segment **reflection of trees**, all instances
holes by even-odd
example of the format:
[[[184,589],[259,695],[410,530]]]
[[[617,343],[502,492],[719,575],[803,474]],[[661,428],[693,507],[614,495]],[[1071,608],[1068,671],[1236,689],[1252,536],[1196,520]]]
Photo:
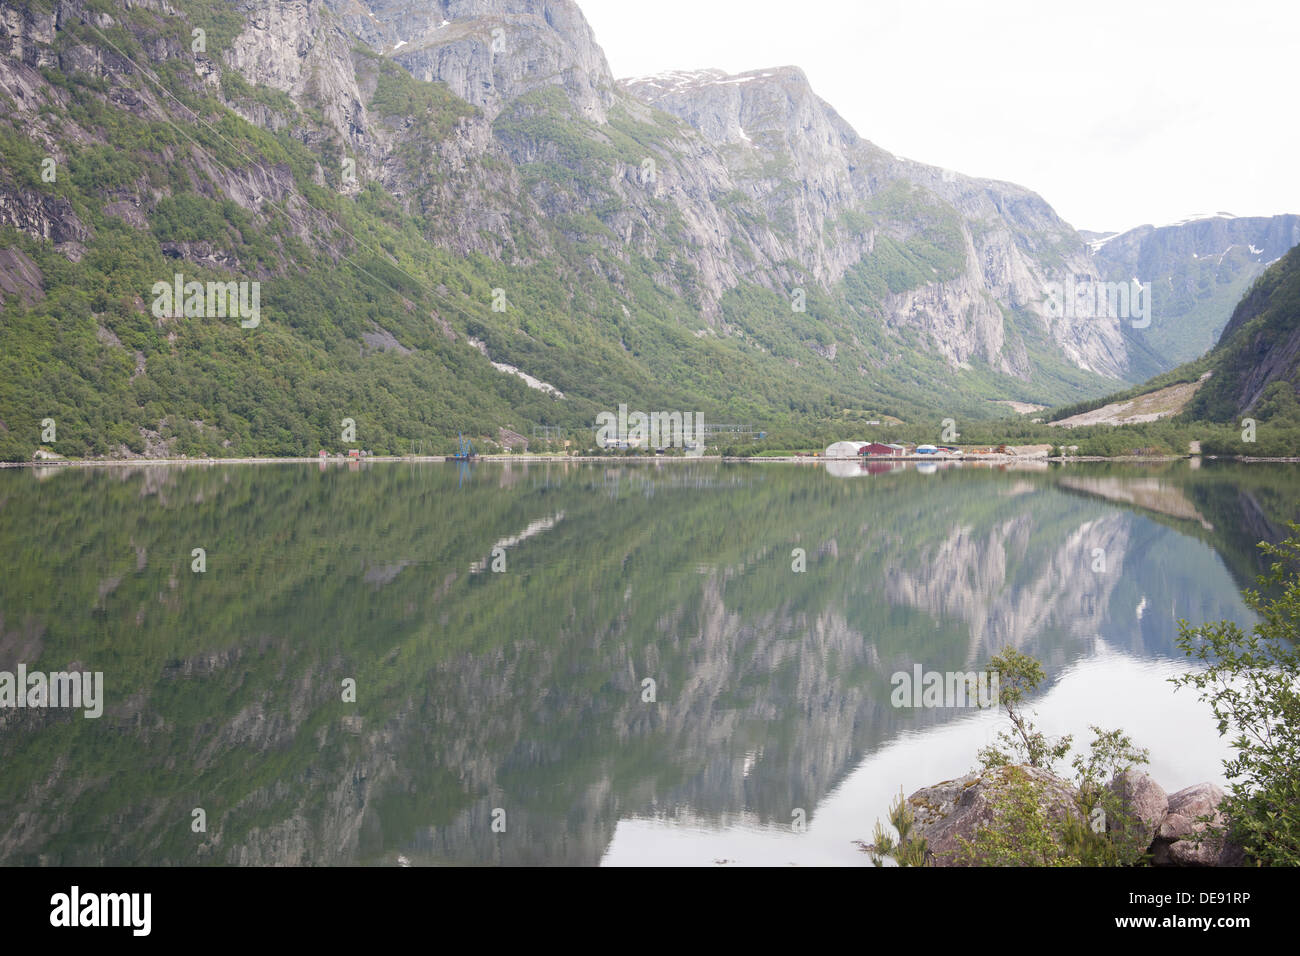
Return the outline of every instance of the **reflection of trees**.
[[[707,821],[745,808],[766,822],[788,824],[795,806],[809,811],[865,753],[899,731],[952,715],[896,711],[888,706],[888,675],[917,661],[936,669],[969,669],[1006,644],[1027,648],[1057,668],[1081,655],[1096,632],[1140,652],[1165,653],[1171,645],[1152,610],[1135,629],[1131,612],[1141,598],[1161,609],[1191,578],[1214,610],[1230,582],[1214,579],[1213,557],[1159,524],[1099,499],[1056,491],[1053,474],[1006,476],[973,471],[838,482],[809,469],[674,464],[664,468],[520,468],[501,481],[483,464],[459,487],[456,469],[427,466],[209,468],[70,471],[42,483],[18,473],[0,474],[0,540],[7,565],[0,586],[0,669],[20,650],[28,664],[64,667],[71,660],[106,671],[110,705],[100,722],[31,713],[0,737],[0,805],[11,824],[0,832],[0,861],[330,863],[392,856],[469,861],[590,863],[599,860],[620,816],[686,810]],[[465,574],[499,541],[512,540],[507,574]],[[208,810],[207,838],[189,832],[189,809]],[[341,703],[339,680],[357,679],[358,703]],[[208,572],[190,572],[190,548],[207,549]],[[1106,549],[1108,575],[1091,572],[1093,548]],[[807,550],[808,573],[791,572],[793,547]],[[642,678],[657,680],[657,703],[641,703]],[[491,832],[494,807],[507,810],[507,833]]]

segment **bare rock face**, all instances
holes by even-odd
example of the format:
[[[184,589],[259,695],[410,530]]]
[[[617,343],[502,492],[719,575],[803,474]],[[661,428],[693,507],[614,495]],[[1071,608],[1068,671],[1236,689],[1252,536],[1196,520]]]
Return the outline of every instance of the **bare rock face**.
[[[883,305],[888,326],[919,331],[956,367],[983,359],[1004,373],[1028,378],[1032,366],[1023,341],[1005,322],[1004,307],[1039,325],[1073,364],[1096,373],[1119,378],[1130,364],[1118,319],[1056,315],[1043,306],[1046,286],[1070,276],[1094,280],[1097,274],[1081,237],[1035,193],[1009,183],[973,178],[896,157],[867,141],[814,92],[802,70],[788,66],[731,75],[715,70],[673,72],[619,81],[626,92],[688,122],[717,151],[737,188],[757,202],[767,220],[780,225],[770,257],[807,263],[816,281],[831,285],[877,253],[882,240],[904,244],[918,238],[943,244],[961,265],[910,288],[892,288]]]
[[[1149,774],[1133,768],[1115,778],[1110,785],[1111,790],[1119,797],[1121,809],[1139,822],[1146,829],[1146,844],[1150,843],[1155,837],[1167,815],[1169,807],[1169,798],[1166,792]]]
[[[1224,791],[1214,784],[1202,783],[1181,790],[1170,796],[1168,812],[1159,826],[1153,848],[1153,862],[1158,866],[1204,866],[1227,865],[1240,852],[1225,841],[1224,834],[1226,821],[1219,808],[1225,796]]]
[[[1169,797],[1168,815],[1160,828],[1160,837],[1167,839],[1181,839],[1193,832],[1200,832],[1207,826],[1197,818],[1212,816],[1215,822],[1222,822],[1218,809],[1225,795],[1222,789],[1211,783],[1200,783],[1179,791]]]
[[[349,52],[350,39],[337,26],[317,0],[291,0],[285,3],[268,0],[244,0],[245,28],[234,40],[223,59],[253,85],[264,85],[287,93],[297,100],[309,100],[320,107],[327,121],[359,150],[366,153],[371,145],[364,132],[368,127],[362,97]],[[249,113],[244,118],[273,129],[279,121],[270,115]]]
[[[379,52],[393,57],[419,79],[444,82],[454,93],[494,117],[504,103],[543,85],[560,85],[583,116],[602,124],[613,101],[614,83],[606,61],[585,18],[572,0],[325,0],[347,27]]]
[[[94,234],[90,227],[81,222],[68,200],[29,189],[10,191],[0,184],[0,224],[10,226],[36,239],[49,240],[58,245],[70,242],[85,242],[92,238]]]
[[[1055,821],[1082,820],[1077,807],[1077,791],[1071,784],[1042,769],[1031,767],[1002,767],[984,774],[974,773],[914,792],[907,801],[914,814],[915,835],[926,840],[931,864],[938,866],[964,865],[958,860],[963,840],[976,842],[979,829],[994,822],[996,798],[1012,783],[1014,773],[1024,773],[1037,792],[1048,816]]]
[[[28,303],[44,298],[44,277],[35,262],[20,249],[0,249],[0,294],[15,294]]]

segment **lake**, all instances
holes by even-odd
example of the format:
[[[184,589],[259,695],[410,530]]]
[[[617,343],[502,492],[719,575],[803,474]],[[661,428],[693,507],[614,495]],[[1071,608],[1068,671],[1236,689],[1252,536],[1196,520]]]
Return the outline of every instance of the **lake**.
[[[976,670],[1006,646],[1040,658],[1049,677],[1032,704],[1046,730],[1087,739],[1089,724],[1123,728],[1152,753],[1151,772],[1167,790],[1222,777],[1223,745],[1204,705],[1166,680],[1189,667],[1176,645],[1177,620],[1253,622],[1239,594],[1263,568],[1254,543],[1281,538],[1300,509],[1300,470],[1288,465],[1174,462],[991,468],[656,461],[628,464],[417,463],[58,467],[0,471],[0,672],[102,672],[102,716],[69,707],[0,707],[0,864],[283,864],[870,864],[852,841],[868,838],[892,797],[967,772],[1006,718],[971,707],[894,707],[892,674]]]

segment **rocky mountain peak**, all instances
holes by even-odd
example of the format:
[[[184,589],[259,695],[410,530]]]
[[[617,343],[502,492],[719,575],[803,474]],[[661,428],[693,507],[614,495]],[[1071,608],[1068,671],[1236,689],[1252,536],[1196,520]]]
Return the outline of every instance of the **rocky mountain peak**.
[[[896,283],[880,309],[890,329],[919,329],[948,361],[961,368],[980,360],[1007,374],[1028,378],[1032,362],[1018,331],[1008,327],[1002,308],[1024,309],[1072,365],[1103,375],[1122,377],[1128,368],[1121,331],[1114,320],[1057,320],[1038,311],[1044,288],[1057,274],[1090,275],[1094,272],[1081,239],[1036,193],[1013,184],[973,178],[894,156],[865,139],[815,92],[801,68],[784,66],[733,74],[714,69],[669,72],[619,81],[627,94],[683,119],[717,150],[733,181],[775,225],[780,247],[772,256],[806,263],[817,281],[831,285],[889,255],[895,244],[941,251],[906,287]]]
[[[828,150],[839,150],[859,142],[858,133],[815,93],[803,71],[795,66],[782,66],[733,74],[714,69],[669,72],[620,80],[619,85],[637,98],[683,118],[714,143],[754,145],[755,134],[761,134],[771,147],[799,142],[803,149],[821,146]]]
[[[614,81],[606,60],[585,17],[573,0],[325,0],[346,27],[378,52],[394,58],[418,79],[444,82],[455,94],[484,110],[491,119],[507,101],[541,86],[560,85],[585,118],[603,124],[614,93]]]

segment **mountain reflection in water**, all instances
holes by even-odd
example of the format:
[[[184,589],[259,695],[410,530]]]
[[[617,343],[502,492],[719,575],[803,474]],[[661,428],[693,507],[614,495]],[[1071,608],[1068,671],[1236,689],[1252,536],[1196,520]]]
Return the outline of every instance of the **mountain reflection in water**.
[[[1254,542],[1279,539],[1300,498],[1294,468],[1262,465],[1055,466],[1023,471],[847,462],[854,481],[811,465],[656,462],[631,465],[375,463],[356,469],[303,465],[0,470],[0,668],[103,670],[107,704],[100,720],[54,709],[0,709],[0,862],[7,864],[273,864],[428,863],[865,862],[850,841],[866,837],[892,795],[967,771],[999,720],[989,711],[893,709],[889,676],[899,670],[972,670],[1009,645],[1043,660],[1050,684],[1035,704],[1052,733],[1096,724],[1125,726],[1174,786],[1215,777],[1223,749],[1201,704],[1165,681],[1187,664],[1176,648],[1177,619],[1251,621],[1238,593],[1261,568]],[[202,807],[208,829],[193,833],[191,811]],[[206,571],[192,571],[194,548],[205,549]],[[344,679],[355,680],[356,702],[343,700]]]

